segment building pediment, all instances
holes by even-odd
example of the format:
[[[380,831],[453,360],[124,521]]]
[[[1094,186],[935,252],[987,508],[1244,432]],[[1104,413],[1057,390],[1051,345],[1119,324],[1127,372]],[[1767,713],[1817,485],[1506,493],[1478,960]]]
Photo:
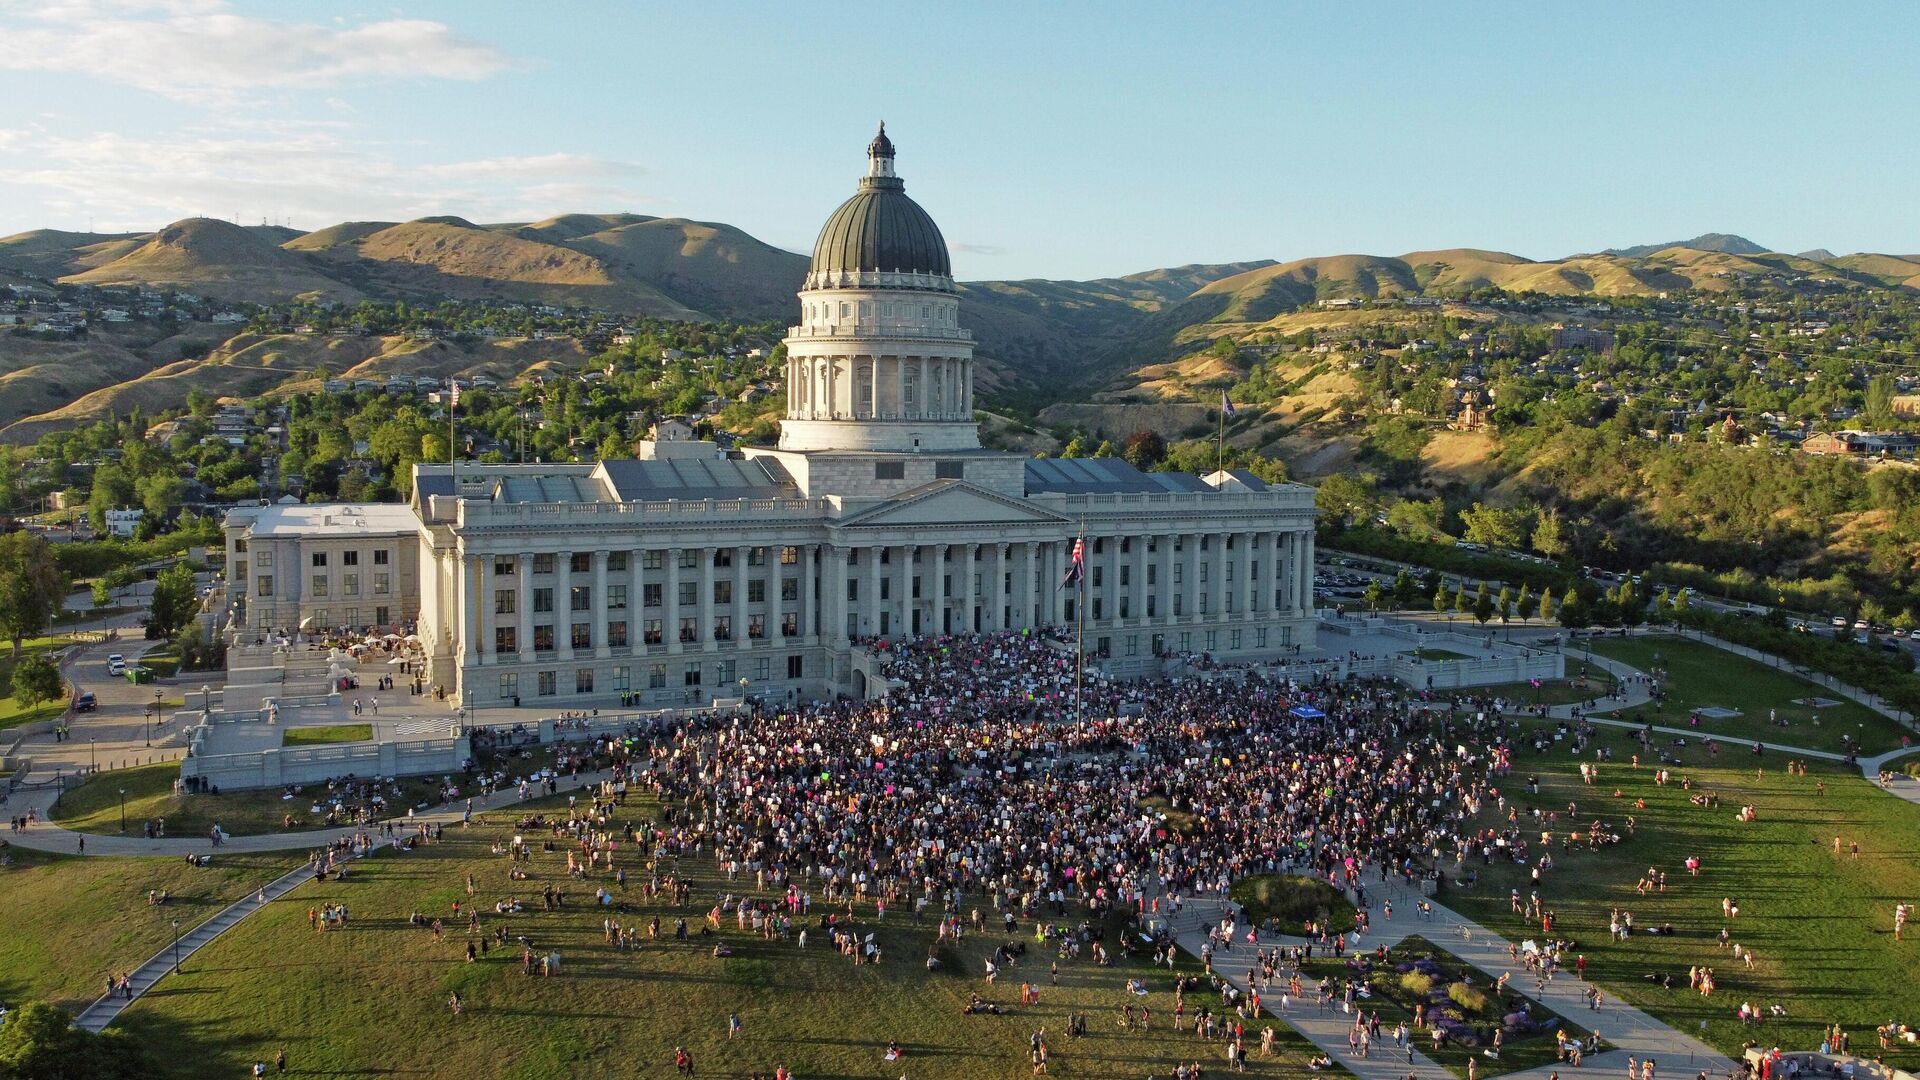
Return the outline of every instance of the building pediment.
[[[1046,509],[958,480],[939,480],[907,491],[883,503],[860,510],[839,523],[844,527],[963,525],[988,524],[1021,525],[1061,525],[1067,523],[1065,518]]]

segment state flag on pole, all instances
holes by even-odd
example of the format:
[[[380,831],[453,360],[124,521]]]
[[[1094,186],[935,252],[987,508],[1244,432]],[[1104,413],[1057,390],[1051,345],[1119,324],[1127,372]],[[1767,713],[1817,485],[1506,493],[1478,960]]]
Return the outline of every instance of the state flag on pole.
[[[1221,400],[1221,408],[1223,416],[1230,418],[1236,414],[1235,406],[1231,403],[1227,392],[1223,390]]]
[[[1084,574],[1084,538],[1080,537],[1075,540],[1072,550],[1070,564],[1063,581],[1063,586],[1070,586],[1078,584],[1082,579]]]

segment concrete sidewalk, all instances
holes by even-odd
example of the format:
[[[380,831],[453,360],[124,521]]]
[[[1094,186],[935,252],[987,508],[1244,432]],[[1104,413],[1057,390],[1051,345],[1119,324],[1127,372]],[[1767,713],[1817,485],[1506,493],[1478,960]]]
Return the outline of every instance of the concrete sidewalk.
[[[1539,1002],[1577,1024],[1599,1033],[1608,1049],[1586,1058],[1579,1073],[1562,1066],[1546,1066],[1502,1075],[1517,1080],[1544,1080],[1556,1070],[1566,1077],[1624,1066],[1627,1057],[1661,1062],[1676,1075],[1683,1064],[1687,1072],[1730,1077],[1737,1067],[1730,1058],[1610,995],[1597,1012],[1589,1008],[1584,993],[1590,985],[1567,971],[1557,975],[1541,993],[1533,989],[1534,976],[1508,958],[1510,941],[1431,899],[1432,918],[1423,920],[1415,915],[1420,894],[1395,877],[1382,882],[1376,869],[1364,875],[1375,911],[1384,900],[1393,902],[1399,917],[1390,921],[1378,918],[1357,947],[1360,951],[1398,944],[1409,936],[1420,935],[1455,954],[1493,980],[1511,972],[1508,990]],[[1286,1022],[1361,1080],[1403,1080],[1408,1073],[1441,1078],[1449,1072],[1415,1047],[1410,1049],[1376,1041],[1365,1059],[1350,1050],[1346,1039],[1354,1018],[1335,1007],[1324,1009],[1314,1000],[1296,1001],[1282,1014],[1277,996],[1262,996],[1263,1012]],[[1173,925],[1177,942],[1188,952],[1199,956],[1207,925],[1219,917],[1223,906],[1216,901],[1190,899]],[[1214,955],[1214,971],[1241,992],[1247,992],[1245,966],[1235,962],[1252,956],[1252,948],[1242,945]],[[1303,944],[1304,938],[1263,939],[1263,946]]]

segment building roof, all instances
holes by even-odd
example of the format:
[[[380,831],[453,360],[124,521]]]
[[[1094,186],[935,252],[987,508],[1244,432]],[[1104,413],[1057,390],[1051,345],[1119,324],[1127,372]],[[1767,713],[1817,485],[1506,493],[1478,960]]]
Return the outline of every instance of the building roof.
[[[950,254],[940,231],[926,211],[904,193],[904,182],[893,175],[869,175],[862,178],[857,193],[834,211],[819,234],[812,256],[810,272],[899,272],[951,276]],[[892,159],[893,147],[883,130],[870,147],[869,156]]]
[[[601,462],[601,471],[616,501],[638,501],[763,498],[790,497],[797,487],[775,460],[762,457],[747,459],[705,457],[646,460],[612,460]]]
[[[306,537],[344,537],[356,535],[388,535],[417,532],[420,522],[410,506],[401,504],[326,503],[319,504],[278,505],[248,510],[252,520],[248,535],[257,539],[282,539]]]
[[[1121,458],[1041,458],[1025,462],[1025,486],[1028,494],[1051,493],[1075,494],[1199,492],[1214,490],[1198,477],[1191,474],[1172,472],[1145,473]]]

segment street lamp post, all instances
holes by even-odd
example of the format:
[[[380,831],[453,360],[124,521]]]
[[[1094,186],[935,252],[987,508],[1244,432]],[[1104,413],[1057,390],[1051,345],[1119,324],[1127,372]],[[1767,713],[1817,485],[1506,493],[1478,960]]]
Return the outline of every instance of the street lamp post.
[[[154,700],[151,712],[151,723],[146,726],[143,735],[145,746],[151,747],[150,731],[152,723],[158,723],[163,704],[163,691],[156,686],[154,693]]]
[[[90,772],[97,772],[97,758],[95,746],[95,737],[89,737]]]
[[[180,973],[179,936],[180,922],[176,917],[171,923],[173,932],[173,949],[174,959],[172,973],[176,975]]]
[[[125,801],[126,790],[122,788],[118,790],[120,809],[120,831],[123,835],[126,830]]]

